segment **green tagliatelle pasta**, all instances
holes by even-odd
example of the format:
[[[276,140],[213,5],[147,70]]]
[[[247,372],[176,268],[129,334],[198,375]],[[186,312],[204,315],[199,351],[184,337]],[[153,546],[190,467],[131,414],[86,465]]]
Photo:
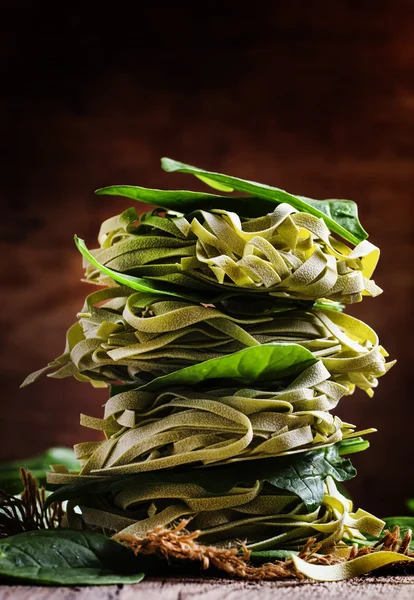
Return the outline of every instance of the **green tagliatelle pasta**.
[[[325,298],[348,303],[358,302],[366,295],[375,296],[382,292],[371,279],[379,256],[379,249],[365,240],[352,249],[332,237],[325,223],[315,216],[297,211],[288,204],[279,204],[272,213],[258,218],[241,220],[237,214],[225,210],[197,211],[191,215],[184,216],[168,213],[163,218],[159,209],[141,216],[139,226],[134,226],[138,218],[133,208],[103,223],[99,236],[101,248],[91,252],[99,264],[116,272],[154,280],[180,287],[194,289],[224,288],[232,292],[262,292],[278,298],[314,299]],[[89,282],[110,284],[110,278],[94,265],[88,264],[85,276]]]
[[[103,418],[81,416],[81,422],[84,426],[104,432],[107,439],[101,442],[87,442],[75,445],[75,454],[82,466],[80,477],[137,473],[169,468],[189,464],[208,464],[283,455],[337,442],[360,434],[354,432],[354,426],[344,422],[329,412],[349,390],[342,385],[329,380],[329,373],[320,361],[306,369],[288,385],[281,385],[273,391],[257,389],[211,389],[207,391],[182,388],[155,393],[137,389],[123,392],[111,397],[106,404]],[[58,474],[49,481],[56,484],[68,483],[72,477]]]
[[[164,170],[190,173],[226,193],[234,190],[255,195],[250,198],[119,186],[99,190],[100,194],[118,194],[164,207],[138,216],[133,207],[103,223],[98,236],[99,248],[91,251],[75,235],[75,242],[84,259],[85,281],[105,288],[88,295],[75,323],[67,332],[64,354],[25,380],[26,385],[45,373],[54,378],[74,377],[98,387],[112,386],[102,415],[81,417],[81,425],[101,433],[101,440],[87,441],[74,446],[81,471],[71,472],[63,465],[54,465],[46,480],[57,488],[45,505],[67,500],[66,524],[73,529],[97,529],[110,536],[119,533],[143,536],[158,527],[172,527],[181,519],[187,519],[189,531],[199,531],[202,542],[229,546],[245,542],[251,551],[299,550],[313,537],[321,543],[320,552],[349,556],[349,546],[366,535],[379,536],[385,523],[363,510],[353,511],[352,502],[339,492],[334,481],[344,482],[357,473],[345,454],[365,449],[367,442],[353,438],[376,430],[355,431],[355,426],[332,414],[341,399],[359,388],[372,396],[380,378],[392,365],[374,330],[362,322],[341,312],[342,307],[382,293],[372,279],[380,250],[367,241],[354,202],[339,200],[318,201],[290,194],[279,189],[164,159]],[[395,559],[396,553],[381,552],[339,565],[313,565],[293,556],[297,570],[311,577],[336,580],[358,574]],[[338,241],[332,232],[348,241]]]
[[[281,548],[294,550],[300,549],[309,537],[314,537],[322,543],[322,551],[329,552],[333,547],[352,539],[364,539],[364,533],[378,536],[383,528],[384,522],[363,510],[353,511],[352,503],[337,490],[334,480],[329,475],[324,482],[325,491],[321,505],[313,511],[308,511],[304,504],[297,496],[278,490],[260,480],[234,486],[227,494],[210,493],[201,486],[190,483],[154,483],[127,485],[117,491],[100,497],[92,496],[83,498],[80,502],[69,501],[68,524],[73,527],[88,527],[103,529],[113,533],[127,533],[142,536],[157,527],[171,526],[178,518],[190,518],[188,530],[200,530],[200,539],[206,543],[226,544],[245,539],[249,549],[258,551]],[[74,513],[75,505],[80,508]]]
[[[311,351],[316,358],[321,359],[335,380],[351,388],[357,386],[371,395],[377,384],[377,378],[384,374],[392,363],[385,363],[386,352],[379,344],[377,336],[371,328],[355,318],[333,310],[288,310],[273,313],[271,307],[259,301],[230,300],[214,307],[149,294],[133,293],[126,287],[112,287],[89,294],[79,315],[79,322],[68,331],[65,353],[44,370],[53,370],[50,376],[60,378],[72,375],[79,378],[91,380],[95,385],[101,381],[143,381],[142,377],[157,376],[173,372],[183,367],[236,352],[248,347],[277,342],[298,344]],[[27,379],[28,383],[41,374],[42,370]]]

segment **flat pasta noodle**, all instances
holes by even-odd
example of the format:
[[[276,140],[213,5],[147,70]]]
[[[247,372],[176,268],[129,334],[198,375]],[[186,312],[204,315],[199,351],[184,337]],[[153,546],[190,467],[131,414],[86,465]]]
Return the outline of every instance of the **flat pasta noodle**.
[[[99,265],[114,272],[162,282],[177,287],[199,290],[223,288],[235,293],[244,291],[269,294],[276,297],[306,300],[324,298],[347,303],[359,302],[363,296],[376,296],[382,291],[371,279],[379,257],[379,249],[365,239],[353,249],[332,236],[323,220],[310,214],[296,211],[290,204],[282,203],[274,211],[262,217],[241,220],[236,213],[223,210],[197,211],[190,216],[161,215],[161,208],[141,215],[139,225],[134,225],[138,218],[132,209],[104,223],[98,237],[101,247],[91,252],[97,264],[86,263],[86,280],[94,283],[110,285],[110,277],[102,271]]]
[[[315,581],[342,581],[363,575],[389,565],[393,565],[399,563],[410,563],[414,562],[414,557],[405,556],[394,551],[379,551],[377,552],[369,553],[351,560],[332,565],[319,565],[308,562],[297,556],[293,555],[291,556],[297,572]]]
[[[387,353],[380,344],[374,331],[360,320],[333,310],[288,310],[274,313],[269,306],[259,303],[229,301],[215,307],[143,293],[132,293],[129,288],[116,286],[100,290],[89,295],[78,317],[79,321],[69,329],[64,354],[42,370],[27,378],[27,384],[45,372],[56,378],[71,376],[90,381],[96,385],[106,381],[143,382],[149,376],[155,377],[174,372],[184,367],[237,352],[245,348],[272,343],[292,343],[301,345],[322,361],[332,375],[332,379],[351,389],[357,387],[372,395],[380,377],[386,372],[393,363],[386,363]]]

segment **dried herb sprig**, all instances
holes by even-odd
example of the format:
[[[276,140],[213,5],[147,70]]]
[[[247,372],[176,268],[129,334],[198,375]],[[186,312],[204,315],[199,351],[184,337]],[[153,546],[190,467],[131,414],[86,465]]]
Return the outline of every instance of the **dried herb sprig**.
[[[21,468],[20,472],[24,490],[20,497],[14,496],[0,490],[0,539],[28,531],[47,529],[59,528],[62,524],[64,513],[61,502],[56,502],[51,506],[45,508],[46,498],[46,489],[40,488],[36,479],[28,469]]]

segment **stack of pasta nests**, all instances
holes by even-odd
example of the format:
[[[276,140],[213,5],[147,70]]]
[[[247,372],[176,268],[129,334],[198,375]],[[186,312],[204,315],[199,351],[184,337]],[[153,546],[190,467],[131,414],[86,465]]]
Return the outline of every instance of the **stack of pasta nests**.
[[[201,531],[201,541],[229,546],[244,540],[250,550],[298,549],[312,536],[322,542],[322,552],[342,547],[365,534],[379,535],[384,523],[363,510],[353,511],[351,502],[339,491],[336,482],[354,477],[355,469],[345,455],[368,447],[361,436],[374,430],[358,431],[333,413],[340,400],[359,389],[371,396],[378,380],[391,366],[372,328],[341,311],[345,305],[382,292],[371,279],[380,252],[365,239],[355,245],[337,239],[334,232],[361,230],[355,211],[346,201],[310,201],[265,186],[193,169],[205,181],[227,193],[231,187],[252,193],[249,198],[191,192],[165,192],[124,186],[103,189],[101,193],[124,195],[161,206],[139,216],[133,208],[102,223],[98,249],[89,252],[81,239],[76,241],[85,259],[87,281],[100,287],[88,296],[75,324],[68,331],[65,353],[45,369],[27,378],[29,383],[47,369],[54,378],[73,377],[111,390],[102,415],[81,417],[82,425],[102,432],[103,440],[81,443],[74,447],[82,466],[80,473],[70,473],[57,465],[48,480],[59,487],[59,495],[68,499],[68,525],[103,530],[110,536],[121,531],[142,536],[159,525],[169,527],[182,518],[189,518],[188,529]]]

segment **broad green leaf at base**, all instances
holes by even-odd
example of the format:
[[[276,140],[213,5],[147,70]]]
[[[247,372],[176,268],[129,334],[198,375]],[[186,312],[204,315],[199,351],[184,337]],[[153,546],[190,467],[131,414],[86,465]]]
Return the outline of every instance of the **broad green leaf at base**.
[[[30,583],[60,585],[103,585],[129,583],[137,583],[143,579],[144,574],[135,572],[137,568],[136,559],[132,551],[99,533],[64,529],[40,530],[28,532],[0,540],[0,578],[13,581],[18,579]]]
[[[114,585],[135,584],[141,582],[144,577],[144,573],[139,573],[132,575],[119,575],[107,570],[95,568],[85,568],[81,567],[73,568],[66,567],[61,568],[35,567],[16,567],[4,570],[0,570],[0,582],[4,578],[11,583],[19,584],[26,583],[31,585],[35,584],[42,585],[79,586]]]

